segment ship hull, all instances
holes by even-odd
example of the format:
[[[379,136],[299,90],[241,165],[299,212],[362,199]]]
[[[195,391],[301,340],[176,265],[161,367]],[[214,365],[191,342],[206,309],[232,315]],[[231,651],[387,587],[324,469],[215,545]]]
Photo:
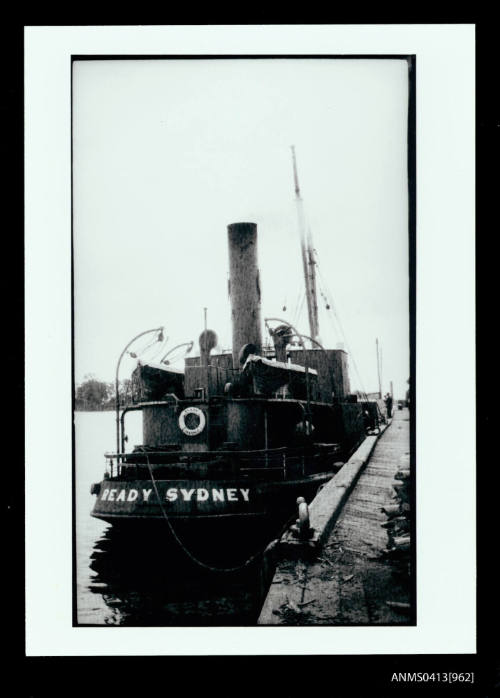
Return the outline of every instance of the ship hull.
[[[297,496],[302,496],[306,498],[334,475],[335,471],[329,471],[305,477],[282,481],[258,482],[241,479],[228,480],[154,479],[129,480],[111,479],[103,480],[99,485],[99,491],[92,515],[112,523],[124,519],[156,519],[169,518],[174,519],[205,520],[216,518],[262,517],[271,514],[276,508],[280,509],[294,507]]]
[[[320,487],[334,475],[333,470],[307,477],[284,481],[264,482],[247,482],[241,479],[227,480],[154,480],[128,480],[110,479],[101,481],[92,515],[111,524],[116,533],[129,541],[130,545],[136,543],[142,545],[141,541],[161,538],[164,548],[183,549],[186,554],[208,564],[233,563],[239,564],[263,550],[269,542],[280,535],[286,525],[295,521],[297,509],[296,499],[300,496],[311,502]]]

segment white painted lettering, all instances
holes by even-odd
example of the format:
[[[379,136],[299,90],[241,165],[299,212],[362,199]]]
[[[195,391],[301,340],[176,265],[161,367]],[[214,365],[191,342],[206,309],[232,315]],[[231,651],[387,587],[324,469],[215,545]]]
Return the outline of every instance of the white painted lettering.
[[[182,488],[180,490],[183,496],[185,501],[190,501],[192,496],[195,491],[194,489],[187,490]]]
[[[116,501],[125,501],[125,498],[126,492],[123,488],[119,493],[117,497]]]
[[[135,489],[131,489],[128,494],[127,501],[131,502],[136,500],[138,496],[138,491]]]
[[[206,501],[209,497],[209,493],[207,489],[203,488],[199,488],[198,490],[197,488],[197,501]]]
[[[224,501],[224,490],[222,489],[212,489],[212,497],[213,501]]]
[[[166,493],[166,499],[169,501],[175,501],[178,497],[177,489],[175,488],[169,488]]]
[[[108,501],[115,501],[115,494],[117,490],[115,489],[111,489],[108,497]]]
[[[227,490],[227,497],[228,501],[236,501],[238,500],[237,493],[237,489],[235,488],[230,488],[228,489]]]
[[[145,502],[147,502],[149,498],[152,491],[152,489],[148,489],[148,490],[143,489],[142,491],[143,493],[143,498]]]
[[[105,501],[108,497],[109,493],[109,488],[105,489],[104,490],[101,497],[101,501]]]
[[[249,489],[241,489],[240,487],[240,491],[243,496],[244,500],[245,501],[249,501]]]

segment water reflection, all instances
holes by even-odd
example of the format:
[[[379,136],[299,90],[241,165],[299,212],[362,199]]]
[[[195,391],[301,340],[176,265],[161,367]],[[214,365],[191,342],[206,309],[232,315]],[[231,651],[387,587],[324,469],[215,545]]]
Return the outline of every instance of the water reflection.
[[[101,620],[94,620],[95,624],[151,626],[255,625],[262,602],[262,570],[258,562],[239,571],[230,573],[215,573],[195,565],[173,541],[168,541],[160,531],[142,528],[141,535],[135,531],[109,526],[95,542],[90,555],[90,569],[92,573],[87,589],[105,602],[106,612],[98,614]],[[210,556],[206,547],[204,561],[221,567],[222,560]],[[225,564],[241,564],[241,553],[238,558],[225,558]],[[201,541],[196,555],[203,554]]]

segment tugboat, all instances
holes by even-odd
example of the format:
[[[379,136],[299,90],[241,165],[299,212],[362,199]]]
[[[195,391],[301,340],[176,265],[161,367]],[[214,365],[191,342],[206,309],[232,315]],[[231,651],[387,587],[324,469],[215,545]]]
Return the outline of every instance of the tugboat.
[[[279,318],[264,319],[272,342],[262,344],[261,295],[257,257],[257,224],[250,222],[231,223],[227,228],[229,251],[229,292],[232,320],[232,352],[214,353],[217,342],[216,332],[205,327],[199,337],[199,357],[186,357],[184,372],[175,370],[166,361],[153,364],[139,362],[132,375],[132,402],[117,411],[117,452],[106,454],[107,465],[103,480],[92,485],[91,491],[97,498],[91,515],[124,529],[136,539],[141,525],[161,526],[166,538],[173,539],[193,557],[207,559],[207,541],[218,550],[217,559],[226,559],[232,545],[246,558],[296,514],[298,496],[309,502],[320,487],[338,471],[377,421],[375,403],[361,402],[350,391],[346,352],[342,349],[324,349],[318,340],[314,253],[310,238],[304,234],[301,200],[294,153],[294,173],[305,284],[311,335],[307,337]],[[142,411],[143,444],[125,453],[125,415],[134,410]]]

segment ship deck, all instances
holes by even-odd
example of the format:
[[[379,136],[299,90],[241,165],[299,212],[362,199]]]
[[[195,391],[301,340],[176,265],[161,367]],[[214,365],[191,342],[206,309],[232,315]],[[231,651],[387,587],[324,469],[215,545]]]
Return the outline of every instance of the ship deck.
[[[259,625],[380,625],[413,624],[411,613],[412,584],[406,567],[402,569],[401,559],[384,555],[388,545],[387,529],[382,526],[388,519],[382,508],[394,504],[394,475],[403,467],[409,468],[409,414],[407,409],[396,410],[392,421],[378,440],[366,466],[343,507],[335,525],[325,540],[318,557],[313,560],[282,560],[277,564],[274,577],[260,615]]]

